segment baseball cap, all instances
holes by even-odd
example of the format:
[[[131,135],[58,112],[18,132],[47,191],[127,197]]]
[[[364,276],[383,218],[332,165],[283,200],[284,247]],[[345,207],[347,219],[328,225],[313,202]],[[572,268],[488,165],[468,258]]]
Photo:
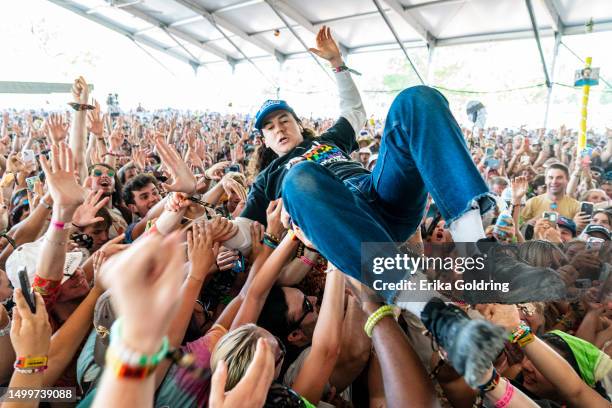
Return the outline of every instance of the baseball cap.
[[[276,111],[280,110],[284,110],[295,114],[294,110],[288,105],[286,101],[282,100],[267,100],[261,107],[256,114],[254,127],[261,132],[263,121],[267,115]]]
[[[560,227],[568,229],[572,234],[573,237],[576,237],[576,226],[575,222],[571,219],[563,216],[559,216],[557,220],[557,225]]]
[[[42,251],[42,238],[40,240],[24,244],[15,249],[7,259],[5,267],[7,275],[14,288],[20,287],[18,273],[21,268],[25,266],[30,281],[33,281],[37,268],[37,263]],[[65,253],[66,257],[63,270],[63,277],[61,283],[63,283],[71,277],[80,265],[83,258],[83,253],[79,251]]]
[[[593,233],[599,233],[603,235],[604,235],[606,240],[610,240],[610,231],[605,227],[601,225],[595,224],[590,224],[586,226],[584,230],[584,234],[589,235]]]
[[[361,154],[372,154],[371,149],[367,147],[363,147],[361,148],[360,148],[358,153]]]
[[[97,300],[94,310],[93,323],[96,333],[96,337],[94,347],[94,360],[99,366],[104,367],[106,351],[110,342],[110,329],[117,317],[112,307],[110,292],[106,291]]]

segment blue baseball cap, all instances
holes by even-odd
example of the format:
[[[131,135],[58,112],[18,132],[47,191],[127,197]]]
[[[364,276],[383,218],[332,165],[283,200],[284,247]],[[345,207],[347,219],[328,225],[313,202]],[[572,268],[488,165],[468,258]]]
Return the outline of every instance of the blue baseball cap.
[[[267,100],[261,107],[256,114],[254,127],[261,132],[263,121],[269,114],[279,110],[284,110],[289,112],[295,115],[294,110],[288,105],[286,101],[282,100]]]

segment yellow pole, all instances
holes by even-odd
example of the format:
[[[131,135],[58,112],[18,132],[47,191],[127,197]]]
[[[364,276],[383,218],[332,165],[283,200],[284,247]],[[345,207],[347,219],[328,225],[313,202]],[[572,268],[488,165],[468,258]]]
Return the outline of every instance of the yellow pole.
[[[587,126],[586,128],[587,118],[587,109],[589,97],[590,89],[590,85],[583,85],[583,93],[581,115],[580,130],[577,143],[578,159],[586,148],[586,134]],[[586,60],[586,64],[585,68],[589,68],[591,66],[592,58],[587,56]]]

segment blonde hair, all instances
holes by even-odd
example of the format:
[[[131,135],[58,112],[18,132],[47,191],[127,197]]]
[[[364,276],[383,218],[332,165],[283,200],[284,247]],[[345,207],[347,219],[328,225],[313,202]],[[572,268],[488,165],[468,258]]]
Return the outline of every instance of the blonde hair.
[[[228,391],[235,387],[244,375],[254,355],[258,339],[263,336],[261,330],[257,325],[250,323],[242,326],[224,335],[218,342],[215,347],[211,356],[211,371],[214,372],[220,360],[224,360],[227,367],[227,380],[225,390]]]

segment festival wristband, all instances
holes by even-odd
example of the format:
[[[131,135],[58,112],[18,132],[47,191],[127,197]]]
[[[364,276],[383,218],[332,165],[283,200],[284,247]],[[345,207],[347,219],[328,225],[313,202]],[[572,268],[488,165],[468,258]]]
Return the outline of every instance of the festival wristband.
[[[82,104],[74,102],[69,102],[68,105],[72,107],[75,111],[91,110],[95,110],[95,106],[87,104]]]
[[[123,361],[122,360],[112,346],[108,348],[106,355],[106,368],[111,370],[117,378],[144,379],[154,372],[157,366],[133,366]]]
[[[500,381],[500,376],[496,369],[494,367],[490,378],[486,383],[479,386],[478,385],[478,390],[479,390],[481,394],[483,394],[491,391],[497,387]]]
[[[514,386],[510,383],[511,382],[506,380],[505,383],[506,383],[506,387],[505,392],[501,399],[496,402],[495,404],[495,408],[507,408],[514,395]]]
[[[18,357],[14,364],[14,368],[27,369],[43,367],[46,367],[48,362],[48,356],[35,356],[33,357]]]
[[[300,258],[299,256],[300,261],[306,265],[311,267],[312,268],[316,267],[316,263],[311,260],[305,256],[301,256]]]
[[[518,343],[520,347],[523,347],[535,340],[535,337],[532,332],[530,327],[525,321],[521,321],[519,325],[513,330],[509,337],[509,341],[512,343]]]
[[[125,346],[121,340],[123,320],[120,318],[115,321],[111,327],[110,336],[110,345],[117,351],[117,355],[122,362],[133,367],[157,366],[166,356],[169,348],[169,342],[167,336],[164,336],[160,350],[156,353],[152,355],[147,355],[130,349]]]
[[[337,67],[332,67],[332,71],[335,73],[338,73],[347,71],[356,75],[362,76],[360,75],[363,75],[359,72],[346,66],[347,65],[341,65]]]
[[[60,230],[64,230],[70,228],[70,223],[66,223],[58,220],[54,220],[52,219],[50,223],[54,228]]]
[[[390,316],[394,316],[394,308],[391,304],[382,306],[369,316],[364,327],[366,333],[371,339],[373,330],[376,325],[381,320],[385,317]]]
[[[41,367],[31,368],[26,369],[14,367],[14,371],[17,373],[22,374],[35,374],[44,372],[48,367],[46,365]]]

